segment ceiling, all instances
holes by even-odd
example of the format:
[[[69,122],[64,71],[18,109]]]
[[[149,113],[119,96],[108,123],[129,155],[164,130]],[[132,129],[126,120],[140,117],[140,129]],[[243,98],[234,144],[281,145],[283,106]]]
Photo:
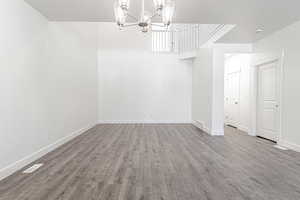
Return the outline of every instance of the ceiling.
[[[217,24],[234,24],[238,25],[232,31],[221,38],[218,42],[229,43],[247,43],[256,41],[275,31],[280,29],[300,19],[300,11],[299,13],[300,4],[300,0],[176,0],[176,10],[174,22],[179,23]],[[114,21],[113,8],[114,0],[25,0],[49,19],[55,21],[98,21],[105,22]],[[138,14],[141,3],[141,0],[131,0],[131,9],[132,13]],[[152,0],[146,0],[148,10],[151,10]],[[262,33],[257,34],[255,30],[259,28],[264,29]]]

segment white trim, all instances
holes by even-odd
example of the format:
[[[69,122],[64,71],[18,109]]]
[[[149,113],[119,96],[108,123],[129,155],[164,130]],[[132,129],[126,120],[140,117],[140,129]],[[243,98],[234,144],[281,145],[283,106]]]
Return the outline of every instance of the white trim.
[[[199,120],[194,120],[192,124],[196,127],[198,128],[209,135],[214,136],[224,136],[224,129],[220,130],[212,130],[205,125],[205,123]]]
[[[180,60],[193,59],[197,57],[197,50],[191,50],[193,51],[184,52],[179,54],[179,58]]]
[[[289,142],[288,141],[280,140],[278,143],[278,145],[282,146],[295,151],[300,152],[300,145]]]
[[[285,50],[283,49],[281,53],[281,56],[279,70],[279,112],[278,110],[279,116],[279,134],[278,141],[279,143],[282,139],[283,130],[282,129],[282,125],[283,107],[283,84],[284,80],[283,79],[284,75],[285,55]]]
[[[211,132],[209,128],[205,127],[203,129],[204,132],[210,135],[211,135]]]
[[[280,150],[287,151],[289,149],[280,145],[276,144],[277,145],[273,145],[273,147],[279,149]]]
[[[98,124],[190,124],[193,122],[191,121],[186,121],[162,120],[102,120],[98,121]]]
[[[50,152],[54,150],[60,146],[66,143],[76,137],[87,131],[95,126],[95,124],[91,124],[86,127],[79,130],[75,131],[69,135],[58,140],[54,143],[42,148],[36,152],[32,153],[32,154],[27,156],[20,160],[4,168],[0,169],[0,180],[1,180],[11,175],[29,164],[40,158]]]
[[[215,136],[224,136],[224,130],[211,130],[210,135]]]
[[[219,25],[215,31],[211,36],[202,46],[202,48],[208,48],[215,44],[216,44],[216,42],[229,32],[237,26],[233,24],[222,24],[220,25]]]
[[[237,129],[238,128],[240,130],[249,134],[250,130],[249,128],[243,125],[238,125]]]
[[[198,120],[194,120],[192,124],[196,127],[198,128],[209,135],[212,135],[210,129],[207,127],[206,127],[204,122]]]

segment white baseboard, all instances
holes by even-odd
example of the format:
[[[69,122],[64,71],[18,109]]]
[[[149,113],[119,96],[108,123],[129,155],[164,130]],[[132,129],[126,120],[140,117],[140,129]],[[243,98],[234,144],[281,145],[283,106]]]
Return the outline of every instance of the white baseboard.
[[[211,133],[212,136],[224,136],[224,130],[212,130]]]
[[[199,120],[197,120],[193,122],[194,127],[195,126],[206,133],[212,136],[224,136],[224,130],[212,130],[205,126],[205,123]]]
[[[76,131],[65,137],[60,139],[54,143],[51,144],[45,147],[30,155],[29,155],[22,159],[4,168],[0,169],[0,180],[1,180],[11,175],[22,168],[40,158],[50,152],[54,150],[60,146],[66,143],[76,137],[80,135],[90,129],[94,127],[97,124],[91,124],[91,125]]]
[[[206,127],[204,122],[198,120],[194,120],[192,124],[196,127],[203,131],[204,132],[210,135],[212,135],[210,129],[207,127]]]
[[[237,129],[238,128],[240,130],[249,134],[250,130],[248,127],[242,125],[238,125]]]
[[[256,137],[257,136],[256,133],[252,132],[249,132],[248,135],[251,136]]]
[[[97,123],[100,124],[190,124],[193,122],[189,121],[185,121],[167,120],[101,120]]]
[[[300,152],[300,145],[289,142],[288,141],[280,140],[279,142],[278,140],[278,145],[282,146],[295,151]]]

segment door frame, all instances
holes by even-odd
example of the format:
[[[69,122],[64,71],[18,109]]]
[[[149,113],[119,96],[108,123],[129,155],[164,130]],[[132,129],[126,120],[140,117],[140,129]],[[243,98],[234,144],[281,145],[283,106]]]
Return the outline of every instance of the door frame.
[[[277,82],[278,104],[279,105],[277,114],[278,126],[278,138],[276,142],[279,143],[282,139],[282,109],[283,111],[282,102],[282,87],[283,79],[284,59],[285,53],[283,49],[280,55],[271,55],[265,54],[255,55],[259,58],[253,60],[250,71],[251,71],[250,76],[250,82],[251,112],[251,131],[249,135],[256,136],[257,136],[257,132],[258,106],[258,68],[263,65],[272,63],[277,62],[277,79],[276,77]]]

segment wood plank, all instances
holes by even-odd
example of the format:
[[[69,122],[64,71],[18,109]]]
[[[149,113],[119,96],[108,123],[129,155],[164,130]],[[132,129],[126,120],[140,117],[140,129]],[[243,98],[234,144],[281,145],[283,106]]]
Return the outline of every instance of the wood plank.
[[[273,143],[254,137],[249,136],[238,130],[227,127],[225,137],[212,137],[204,133],[192,125],[150,124],[116,124],[114,125],[100,125],[90,130],[31,164],[44,163],[42,167],[30,175],[21,173],[23,169],[0,182],[0,200],[52,200],[56,199],[65,200],[200,200],[268,200],[272,199],[281,200],[300,200],[300,154],[292,151],[282,151],[273,147]]]

